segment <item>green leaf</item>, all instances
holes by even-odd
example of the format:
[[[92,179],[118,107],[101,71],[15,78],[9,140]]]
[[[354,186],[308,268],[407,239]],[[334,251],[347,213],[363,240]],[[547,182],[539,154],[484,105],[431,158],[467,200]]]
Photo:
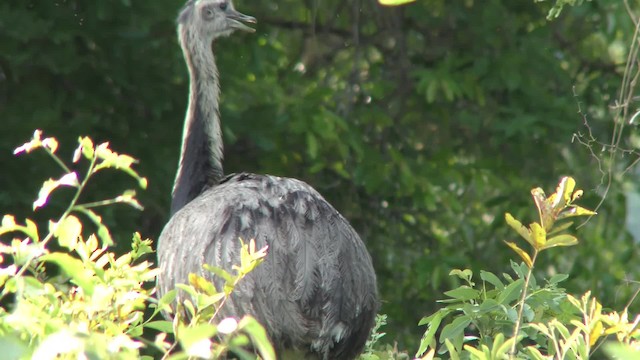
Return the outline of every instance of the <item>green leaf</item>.
[[[471,359],[480,360],[490,360],[484,353],[483,351],[477,349],[470,345],[465,345],[463,349],[471,354]]]
[[[197,290],[207,295],[212,295],[217,293],[217,292],[213,284],[203,277],[193,273],[189,273],[188,277],[189,283],[192,286]]]
[[[517,299],[520,295],[523,288],[524,283],[524,279],[519,279],[506,286],[504,290],[500,293],[497,299],[497,302],[502,305],[510,305],[511,302]]]
[[[484,314],[489,312],[494,311],[500,308],[500,305],[496,300],[492,299],[485,299],[480,305],[478,309],[478,313],[480,314]]]
[[[547,235],[548,237],[552,235],[556,234],[567,229],[572,225],[573,225],[573,222],[569,221],[559,225],[555,225],[551,230],[551,231],[547,233]]]
[[[93,295],[94,285],[93,271],[86,267],[83,262],[65,253],[56,252],[44,255],[40,258],[42,261],[54,263],[60,267],[66,275],[70,277],[75,284],[82,288],[87,295]]]
[[[0,224],[0,236],[12,232],[22,232],[30,238],[35,242],[39,242],[39,238],[37,226],[32,220],[28,219],[25,220],[25,226],[18,225],[15,221],[15,217],[12,215],[4,215]]]
[[[228,283],[232,283],[234,280],[234,276],[233,276],[223,269],[218,267],[207,264],[204,264],[203,267],[206,270],[223,279]]]
[[[534,222],[534,223],[530,224],[531,236],[532,242],[536,250],[542,250],[547,242],[545,228],[538,223]]]
[[[558,235],[549,239],[545,245],[541,250],[553,247],[560,246],[572,246],[577,244],[578,243],[578,239],[574,236],[564,234],[566,235]]]
[[[152,321],[148,323],[144,324],[144,327],[160,331],[161,332],[169,334],[173,333],[173,324],[171,321],[161,320],[159,321]]]
[[[500,279],[494,274],[490,272],[482,270],[481,270],[480,274],[480,278],[485,281],[493,285],[497,290],[501,290],[504,289],[504,285]]]
[[[449,291],[444,292],[445,295],[458,300],[463,301],[467,301],[473,299],[477,299],[481,293],[479,291],[469,287],[465,285]]]
[[[436,333],[443,319],[450,311],[444,310],[440,310],[428,317],[422,318],[418,325],[428,324],[428,327],[423,336],[421,340],[419,348],[415,356],[417,357],[422,356],[429,346],[433,346],[436,344],[433,344]]]
[[[516,219],[509,213],[505,213],[505,219],[508,225],[518,232],[518,234],[522,237],[533,246],[534,246],[534,244],[531,238],[530,231],[530,230],[525,227],[521,222]]]
[[[473,275],[473,272],[469,269],[459,270],[461,269],[454,269],[449,272],[450,277],[451,276],[456,276],[465,281],[470,283]]]
[[[560,213],[557,218],[558,220],[570,217],[581,216],[590,216],[597,215],[597,213],[595,212],[579,206],[573,205],[571,205]]]
[[[518,254],[521,258],[527,265],[530,269],[533,265],[533,263],[531,258],[528,253],[527,253],[515,244],[515,243],[511,242],[507,242],[505,241],[506,244]]]
[[[526,351],[533,360],[548,360],[549,358],[542,354],[538,349],[533,346],[529,346],[525,349]]]
[[[565,280],[569,277],[567,274],[556,274],[551,277],[548,282],[551,284],[557,284]]]
[[[453,320],[451,323],[446,325],[442,330],[440,337],[440,342],[444,342],[447,339],[452,339],[463,334],[464,331],[471,322],[471,317],[467,315],[461,315]]]
[[[185,352],[190,356],[197,356],[206,358],[210,358],[212,355],[206,356],[206,355],[210,354],[210,350],[201,348],[201,341],[207,341],[216,334],[216,326],[206,323],[204,324],[200,324],[190,327],[178,326],[177,338]]]
[[[274,349],[270,342],[265,329],[257,320],[249,316],[244,316],[240,321],[238,325],[239,329],[244,331],[250,338],[252,344],[257,350],[262,359],[267,360],[276,360]]]
[[[73,215],[70,215],[64,218],[63,218],[61,222],[54,226],[54,236],[56,236],[60,245],[69,249],[70,250],[74,250],[82,231],[82,224],[77,217]]]
[[[379,0],[380,4],[386,6],[397,6],[406,4],[416,1],[414,0]]]
[[[460,360],[460,357],[458,352],[453,342],[448,338],[444,341],[446,347],[449,352],[450,360]]]
[[[33,210],[43,207],[46,203],[50,194],[56,189],[61,186],[69,186],[76,187],[79,185],[77,175],[74,171],[63,176],[59,180],[50,179],[46,180],[43,184],[39,191],[38,198],[33,204]]]
[[[171,306],[172,302],[173,303],[177,296],[177,289],[172,289],[161,297],[158,301],[157,311],[167,310],[170,310]]]

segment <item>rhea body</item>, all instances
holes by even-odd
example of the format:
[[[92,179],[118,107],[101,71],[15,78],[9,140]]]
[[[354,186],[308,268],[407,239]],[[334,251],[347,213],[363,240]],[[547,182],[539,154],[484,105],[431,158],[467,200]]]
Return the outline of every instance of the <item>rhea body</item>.
[[[222,159],[223,150],[218,105],[219,92],[218,73],[211,45],[216,38],[230,34],[235,30],[254,31],[242,22],[255,22],[254,18],[238,13],[229,0],[189,0],[178,17],[178,35],[190,76],[190,91],[179,166],[172,194],[171,217],[160,235],[158,246],[158,260],[161,271],[158,282],[159,296],[175,288],[176,284],[187,283],[189,273],[199,274],[220,286],[223,281],[202,270],[205,263],[231,271],[240,258],[241,240],[255,239],[258,247],[269,246],[266,260],[240,282],[219,313],[221,317],[251,315],[263,324],[278,354],[298,350],[306,359],[353,359],[361,352],[374,322],[378,304],[375,275],[370,257],[361,239],[345,218],[308,184],[295,179],[245,173],[223,176]]]

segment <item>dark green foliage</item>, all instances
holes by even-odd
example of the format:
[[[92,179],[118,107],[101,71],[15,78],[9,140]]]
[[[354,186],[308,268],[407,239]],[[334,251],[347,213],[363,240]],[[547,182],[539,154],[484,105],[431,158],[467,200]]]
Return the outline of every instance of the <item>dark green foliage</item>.
[[[443,298],[442,291],[458,287],[447,275],[452,268],[484,269],[500,274],[512,253],[501,241],[514,239],[501,217],[506,210],[521,218],[530,204],[521,195],[534,185],[551,186],[563,175],[572,174],[585,190],[584,205],[594,209],[604,188],[598,166],[612,166],[616,181],[597,217],[582,230],[582,245],[551,256],[553,266],[538,271],[571,273],[571,291],[582,293],[589,289],[608,306],[621,305],[629,298],[625,277],[638,279],[637,249],[625,232],[621,171],[636,158],[630,155],[614,164],[594,161],[588,149],[571,140],[574,133],[586,134],[584,115],[597,141],[609,142],[612,125],[608,106],[616,99],[633,25],[621,0],[602,0],[565,8],[561,16],[550,23],[545,19],[555,2],[495,0],[483,1],[420,0],[396,9],[361,0],[312,2],[286,1],[235,2],[238,9],[259,19],[256,34],[223,39],[214,45],[222,78],[222,114],[226,144],[225,172],[250,171],[300,178],[312,184],[354,224],[372,252],[384,303],[382,312],[389,315],[388,337],[413,348],[422,330],[415,325],[424,314],[433,312],[434,300]],[[176,168],[189,81],[176,39],[174,19],[183,1],[4,0],[0,6],[0,212],[23,218],[30,210],[32,196],[41,185],[44,163],[11,157],[12,148],[38,127],[70,144],[80,135],[90,135],[98,142],[106,140],[142,161],[138,169],[149,179],[149,188],[138,195],[145,212],[113,207],[102,214],[116,241],[126,242],[135,228],[145,237],[156,238],[167,218],[170,189]],[[86,192],[97,199],[113,195],[127,177],[107,174]],[[63,191],[51,200],[64,205]],[[622,134],[625,140],[638,130],[631,128]],[[601,145],[593,144],[593,151],[600,155]]]

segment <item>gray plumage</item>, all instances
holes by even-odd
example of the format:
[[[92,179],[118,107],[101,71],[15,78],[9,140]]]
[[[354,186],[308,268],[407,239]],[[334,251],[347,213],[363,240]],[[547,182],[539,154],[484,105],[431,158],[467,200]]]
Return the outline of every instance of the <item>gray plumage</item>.
[[[217,71],[210,43],[216,38],[229,34],[234,30],[252,30],[239,21],[252,22],[256,20],[235,11],[229,0],[192,0],[185,5],[178,19],[178,33],[190,74],[191,86],[180,161],[172,196],[172,216],[159,237],[158,260],[161,271],[158,282],[159,296],[169,291],[179,283],[188,283],[188,273],[196,273],[210,279],[219,289],[223,282],[202,269],[203,264],[211,264],[228,270],[240,260],[240,238],[246,241],[254,238],[258,247],[269,246],[266,260],[239,283],[220,313],[220,317],[252,315],[264,325],[271,340],[279,354],[292,350],[300,351],[306,358],[327,359],[353,359],[361,352],[374,322],[378,304],[375,275],[369,254],[355,230],[316,190],[300,180],[244,173],[222,177],[222,143],[219,124]]]

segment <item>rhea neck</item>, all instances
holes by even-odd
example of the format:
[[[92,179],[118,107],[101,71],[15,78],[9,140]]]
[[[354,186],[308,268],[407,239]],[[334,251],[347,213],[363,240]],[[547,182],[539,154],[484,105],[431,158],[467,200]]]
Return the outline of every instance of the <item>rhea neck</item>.
[[[219,183],[223,175],[222,161],[223,150],[218,103],[219,95],[218,73],[210,41],[204,41],[192,30],[181,25],[178,29],[179,38],[190,75],[190,87],[188,107],[184,124],[182,145],[178,170],[175,181],[172,194],[171,214],[173,214],[199,195],[208,187]]]

